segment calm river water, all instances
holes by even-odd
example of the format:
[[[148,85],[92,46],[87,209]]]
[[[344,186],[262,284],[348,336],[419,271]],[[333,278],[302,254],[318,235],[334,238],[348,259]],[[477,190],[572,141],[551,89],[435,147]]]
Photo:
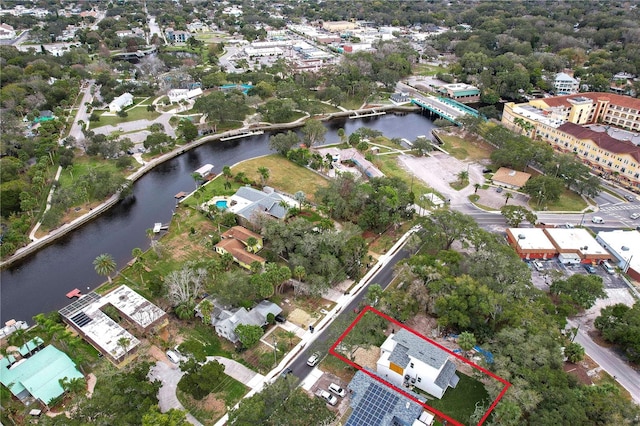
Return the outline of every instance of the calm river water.
[[[65,293],[77,288],[86,293],[102,283],[105,279],[95,273],[92,262],[99,254],[110,253],[116,261],[120,270],[131,258],[131,250],[136,247],[147,249],[149,242],[145,232],[156,222],[166,223],[170,221],[175,204],[174,195],[181,191],[192,191],[194,184],[190,174],[202,165],[207,163],[214,164],[214,171],[220,173],[224,165],[232,165],[240,161],[271,153],[268,142],[269,133],[251,138],[222,142],[213,142],[194,149],[159,166],[135,183],[134,195],[89,223],[11,267],[2,271],[0,277],[0,319],[2,323],[10,319],[25,320],[31,324],[33,315],[59,309],[69,303]],[[417,113],[404,114],[392,114],[355,120],[337,120],[327,123],[326,143],[338,142],[337,129],[344,128],[347,135],[364,126],[380,131],[389,138],[399,137],[413,140],[419,135],[429,135],[433,125],[430,119]]]

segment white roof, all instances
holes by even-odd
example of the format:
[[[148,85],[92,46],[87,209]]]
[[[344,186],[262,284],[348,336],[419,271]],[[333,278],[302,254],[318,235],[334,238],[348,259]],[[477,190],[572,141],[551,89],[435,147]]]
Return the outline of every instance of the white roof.
[[[633,230],[634,231],[615,230],[613,231],[602,231],[597,234],[597,240],[608,249],[612,252],[612,254],[625,263],[629,263],[630,268],[640,272],[640,232]]]
[[[609,254],[591,235],[587,229],[575,228],[570,229],[554,228],[546,228],[547,233],[555,243],[559,251],[572,250],[579,252],[584,256]]]
[[[556,251],[556,248],[544,232],[544,230],[539,228],[509,228],[509,231],[513,236],[520,249],[527,250]]]

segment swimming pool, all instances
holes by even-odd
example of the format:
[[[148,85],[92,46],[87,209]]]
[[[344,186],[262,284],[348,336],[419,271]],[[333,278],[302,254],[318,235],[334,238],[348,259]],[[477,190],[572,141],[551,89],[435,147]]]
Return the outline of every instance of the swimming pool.
[[[217,200],[216,203],[215,202],[217,208],[221,210],[226,210],[228,207],[227,200]]]

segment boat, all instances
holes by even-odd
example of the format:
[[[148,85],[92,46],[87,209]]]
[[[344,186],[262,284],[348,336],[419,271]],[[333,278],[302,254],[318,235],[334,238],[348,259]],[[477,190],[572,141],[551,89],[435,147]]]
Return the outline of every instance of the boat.
[[[5,321],[5,325],[0,331],[0,339],[8,336],[14,332],[18,330],[24,330],[28,328],[28,325],[26,321],[17,321],[14,319],[12,319],[6,322]]]

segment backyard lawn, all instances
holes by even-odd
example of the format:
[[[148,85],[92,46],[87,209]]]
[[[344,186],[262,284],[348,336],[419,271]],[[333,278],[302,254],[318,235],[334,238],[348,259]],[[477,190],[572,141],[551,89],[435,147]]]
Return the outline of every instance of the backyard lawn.
[[[294,194],[299,191],[303,191],[309,201],[313,201],[314,195],[319,187],[323,187],[328,185],[328,181],[323,177],[286,159],[279,155],[274,154],[242,162],[232,167],[232,172],[235,176],[239,171],[245,173],[248,178],[256,182],[262,181],[257,168],[264,167],[269,170],[269,177],[264,184],[290,194]]]
[[[469,420],[475,409],[476,403],[484,403],[487,407],[489,402],[489,395],[482,383],[464,374],[457,372],[460,380],[456,388],[449,388],[440,400],[434,399],[427,402],[428,405],[442,412],[452,418],[466,425],[470,424]]]

